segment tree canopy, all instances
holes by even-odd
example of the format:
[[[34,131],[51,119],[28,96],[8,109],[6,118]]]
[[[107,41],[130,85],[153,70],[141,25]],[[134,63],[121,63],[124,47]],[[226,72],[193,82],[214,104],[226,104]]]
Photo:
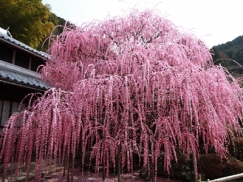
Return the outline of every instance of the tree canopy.
[[[36,49],[42,40],[48,35],[49,35],[54,26],[53,20],[55,22],[56,17],[53,16],[50,11],[51,8],[48,4],[44,5],[41,0],[0,0],[0,26],[5,29],[9,27],[9,29],[13,37],[18,40]]]
[[[221,44],[213,47],[216,49],[217,49],[220,54],[221,57],[226,59],[228,58],[232,59],[236,61],[242,65],[243,65],[243,36],[240,36],[231,41],[226,42],[225,44]],[[232,65],[235,65],[235,63],[231,62]]]
[[[82,165],[84,165],[84,156],[87,151],[91,151],[91,158],[95,159],[96,172],[99,168],[101,164],[107,175],[111,166],[121,165],[115,161],[116,155],[121,161],[122,170],[133,171],[133,155],[138,156],[140,163],[156,177],[159,158],[163,158],[164,170],[169,171],[172,159],[177,161],[177,149],[188,156],[193,155],[195,171],[197,166],[196,162],[199,154],[199,144],[207,154],[210,147],[222,158],[227,156],[227,147],[232,136],[240,134],[239,123],[242,118],[243,105],[242,89],[236,80],[220,66],[214,65],[211,54],[203,42],[187,32],[181,32],[173,23],[150,10],[140,12],[133,10],[129,15],[110,19],[100,22],[93,22],[76,27],[66,27],[61,35],[56,38],[49,51],[51,58],[42,69],[42,78],[53,87],[41,96],[36,97],[26,110],[12,116],[5,125],[0,158],[3,162],[3,177],[10,161],[17,160],[12,165],[26,165],[28,174],[31,158],[34,154],[36,161],[36,180],[39,180],[44,161],[50,158],[61,164],[68,158],[73,162],[76,155],[82,155]],[[80,146],[81,152],[77,154],[77,150]]]

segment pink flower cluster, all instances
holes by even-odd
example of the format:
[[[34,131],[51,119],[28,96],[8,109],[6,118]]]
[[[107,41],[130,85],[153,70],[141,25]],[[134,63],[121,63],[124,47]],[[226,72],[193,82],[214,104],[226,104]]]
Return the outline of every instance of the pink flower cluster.
[[[169,172],[172,159],[177,160],[176,149],[177,149],[189,156],[192,152],[195,159],[199,154],[198,146],[202,145],[207,153],[208,147],[214,147],[217,154],[224,158],[227,153],[227,146],[231,136],[239,134],[239,122],[242,118],[242,90],[237,81],[222,67],[213,65],[211,54],[206,46],[191,34],[180,32],[175,25],[150,10],[139,12],[134,10],[128,16],[111,19],[101,22],[94,22],[77,27],[65,27],[64,32],[56,38],[49,51],[51,58],[42,69],[42,78],[54,87],[46,92],[42,96],[35,99],[25,111],[11,117],[4,129],[4,135],[0,157],[4,166],[3,180],[5,176],[8,165],[26,165],[29,171],[31,159],[35,155],[36,163],[36,180],[39,180],[44,161],[52,159],[59,163],[64,163],[65,158],[71,156],[73,161],[76,155],[82,155],[82,162],[84,167],[84,159],[86,151],[91,151],[91,157],[95,159],[96,171],[99,171],[99,166],[104,164],[107,176],[110,168],[116,166],[116,155],[121,155],[122,170],[133,171],[133,158],[136,154],[140,159],[139,163],[149,169],[153,164],[156,176],[158,159],[162,155],[164,159],[164,169]],[[81,154],[77,153],[78,148],[81,148]]]

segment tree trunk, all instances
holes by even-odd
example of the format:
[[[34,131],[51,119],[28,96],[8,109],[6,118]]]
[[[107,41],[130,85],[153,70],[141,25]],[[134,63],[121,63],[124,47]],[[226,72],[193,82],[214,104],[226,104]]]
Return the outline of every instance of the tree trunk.
[[[118,182],[122,181],[121,180],[120,178],[121,174],[121,147],[119,144],[118,149],[118,153],[117,157],[118,163],[117,161],[118,175]]]
[[[67,165],[67,160],[65,156],[64,158],[64,163],[63,176],[65,176],[65,172]]]
[[[71,152],[70,157],[70,161],[71,167],[70,165],[71,169],[71,182],[73,182],[74,168],[73,154]]]
[[[73,174],[74,166],[72,158],[72,155],[74,154],[70,153],[68,158],[67,165],[67,182],[69,182],[69,180],[72,182],[73,182]]]
[[[69,178],[70,168],[70,163],[69,158],[68,156],[67,163],[67,182],[69,182]]]
[[[102,165],[103,171],[103,173],[102,178],[104,182],[105,178],[105,157],[103,155],[103,165],[102,163],[103,167]]]
[[[155,174],[154,165],[151,159],[151,172],[152,182],[155,182]],[[151,156],[151,158],[152,158],[152,157]]]
[[[105,179],[105,156],[104,149],[105,151],[104,146],[104,138],[103,140],[103,156],[102,167],[103,173],[102,178],[104,182]]]
[[[194,182],[197,182],[198,181],[198,177],[197,164],[197,159],[196,154],[192,153],[193,161],[194,177]]]

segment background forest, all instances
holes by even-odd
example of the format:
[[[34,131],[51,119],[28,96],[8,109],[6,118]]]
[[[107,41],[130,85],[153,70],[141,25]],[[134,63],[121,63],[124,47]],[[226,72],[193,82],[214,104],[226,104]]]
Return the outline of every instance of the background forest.
[[[226,42],[226,43],[215,46],[212,48],[214,53],[213,58],[215,62],[215,64],[220,64],[225,67],[236,77],[242,77],[243,73],[243,67],[242,69],[243,61],[243,36],[241,35],[234,39],[234,40]]]
[[[44,51],[47,49],[47,46],[42,44],[45,40],[50,34],[54,27],[58,25],[65,25],[66,21],[62,18],[57,16],[51,12],[51,8],[50,5],[42,3],[42,0],[0,0],[0,27],[5,29],[9,29],[10,32],[13,37],[14,38],[36,49]],[[58,26],[54,31],[53,34],[58,36],[62,31],[62,27]]]

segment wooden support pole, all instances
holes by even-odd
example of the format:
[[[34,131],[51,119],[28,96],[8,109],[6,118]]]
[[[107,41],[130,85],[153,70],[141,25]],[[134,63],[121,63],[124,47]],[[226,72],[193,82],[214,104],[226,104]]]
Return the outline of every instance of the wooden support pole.
[[[243,173],[239,173],[239,174],[229,176],[216,179],[212,180],[208,180],[205,182],[222,182],[231,181],[237,179],[243,178]],[[203,182],[205,181],[201,181],[199,182]]]

